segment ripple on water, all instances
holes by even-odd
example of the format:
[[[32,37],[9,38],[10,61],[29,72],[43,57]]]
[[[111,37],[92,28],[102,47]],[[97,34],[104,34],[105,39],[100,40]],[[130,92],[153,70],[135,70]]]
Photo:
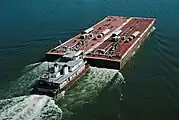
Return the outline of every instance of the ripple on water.
[[[178,54],[178,50],[175,48],[178,48],[178,39],[171,38],[167,37],[164,35],[160,33],[156,33],[155,36],[157,40],[156,43],[157,43],[156,46],[156,55],[158,56],[160,61],[160,65],[165,74],[169,76],[174,76],[179,77],[179,76],[176,76],[179,74],[175,74],[179,72],[179,68],[178,59],[179,59]]]

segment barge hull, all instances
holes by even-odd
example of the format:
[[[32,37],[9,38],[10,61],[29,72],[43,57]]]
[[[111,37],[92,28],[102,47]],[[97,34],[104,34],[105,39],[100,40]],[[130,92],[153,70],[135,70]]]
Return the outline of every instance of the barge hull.
[[[137,44],[133,46],[135,47],[131,47],[133,48],[127,53],[125,57],[124,57],[120,60],[113,61],[109,59],[101,59],[99,56],[98,58],[94,57],[87,57],[86,59],[91,66],[95,66],[103,68],[106,68],[117,69],[121,70],[130,59],[140,47],[147,38],[155,29],[153,26],[154,23],[152,23],[151,26],[150,25],[147,31],[146,29],[146,34],[143,34],[143,35],[138,42],[139,43],[135,43]]]
[[[90,65],[90,66],[102,68],[119,69],[120,67],[120,61],[114,61],[102,59],[92,58],[86,57],[88,58],[85,58]]]

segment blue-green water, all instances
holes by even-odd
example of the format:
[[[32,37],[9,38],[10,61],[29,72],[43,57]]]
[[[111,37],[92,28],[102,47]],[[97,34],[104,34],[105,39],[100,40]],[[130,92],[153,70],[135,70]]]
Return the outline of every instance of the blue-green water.
[[[70,119],[94,119],[107,120],[111,119],[134,120],[179,120],[178,110],[179,112],[179,61],[178,63],[179,53],[178,48],[179,42],[178,25],[179,17],[179,1],[175,0],[135,0],[131,1],[127,0],[77,0],[73,1],[67,0],[21,0],[19,1],[8,0],[0,2],[0,74],[0,96],[2,100],[15,94],[9,94],[15,92],[18,97],[21,93],[25,93],[25,89],[22,84],[28,85],[32,83],[29,80],[35,78],[29,78],[27,83],[26,78],[18,79],[26,73],[26,66],[31,65],[44,56],[44,52],[57,45],[60,38],[63,42],[64,41],[80,32],[82,28],[86,28],[94,24],[106,16],[110,15],[129,16],[154,17],[157,19],[156,26],[156,31],[152,34],[134,57],[125,67],[121,72],[122,72],[127,82],[123,87],[124,95],[124,100],[120,102],[118,93],[114,90],[103,92],[100,98],[93,104],[79,110],[78,114]]]

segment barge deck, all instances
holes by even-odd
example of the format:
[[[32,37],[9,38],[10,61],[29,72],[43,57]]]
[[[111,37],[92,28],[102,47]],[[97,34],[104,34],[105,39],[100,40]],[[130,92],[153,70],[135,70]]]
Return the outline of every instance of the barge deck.
[[[139,46],[143,43],[146,38],[151,32],[153,28],[155,22],[155,18],[147,18],[131,17],[109,16],[108,16],[98,23],[91,27],[65,42],[51,50],[46,53],[46,58],[49,60],[56,58],[55,59],[63,55],[67,49],[69,49],[84,50],[86,55],[85,59],[87,59],[88,63],[92,66],[109,68],[118,69],[122,69],[126,63],[130,58]]]

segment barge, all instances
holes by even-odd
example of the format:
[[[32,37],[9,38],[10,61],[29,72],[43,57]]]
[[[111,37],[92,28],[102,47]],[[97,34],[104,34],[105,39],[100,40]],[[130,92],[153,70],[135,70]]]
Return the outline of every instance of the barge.
[[[46,57],[49,61],[53,59],[56,59],[64,55],[65,52],[70,48],[72,48],[76,50],[83,50],[85,54],[85,58],[90,65],[92,66],[108,68],[117,69],[122,69],[126,63],[135,52],[145,40],[150,33],[154,30],[154,25],[156,20],[153,18],[148,18],[130,17],[112,16],[108,16],[93,26],[83,31],[74,37],[70,39],[56,47],[46,53]]]

